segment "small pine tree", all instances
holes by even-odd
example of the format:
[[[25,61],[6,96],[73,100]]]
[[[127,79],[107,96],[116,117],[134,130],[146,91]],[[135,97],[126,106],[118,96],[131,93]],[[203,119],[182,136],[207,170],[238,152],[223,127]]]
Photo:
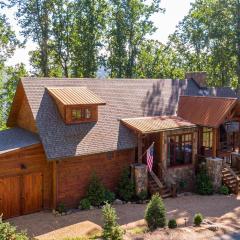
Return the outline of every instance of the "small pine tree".
[[[91,178],[87,193],[87,197],[91,204],[91,205],[95,206],[99,206],[103,204],[104,203],[105,195],[105,191],[106,191],[103,185],[97,175],[94,173]]]
[[[161,228],[165,227],[166,225],[166,210],[163,202],[161,196],[160,198],[159,194],[154,194],[156,195],[153,195],[150,201],[147,206],[145,213],[145,219],[147,223],[150,230],[152,231],[160,227]]]
[[[200,226],[203,220],[203,217],[201,213],[198,213],[194,215],[194,222],[195,226]]]
[[[125,201],[130,201],[133,197],[135,193],[135,188],[133,182],[129,176],[130,175],[128,167],[127,169],[126,167],[123,171],[119,181],[118,188],[117,187],[119,197]]]
[[[102,210],[103,218],[104,222],[103,231],[103,239],[108,240],[122,240],[123,238],[123,231],[117,223],[117,217],[115,209],[108,203],[106,203]]]

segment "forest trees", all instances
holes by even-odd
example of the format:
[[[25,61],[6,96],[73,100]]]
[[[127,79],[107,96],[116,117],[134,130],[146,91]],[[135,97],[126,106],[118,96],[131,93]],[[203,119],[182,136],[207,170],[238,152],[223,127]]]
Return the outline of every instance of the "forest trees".
[[[21,64],[14,67],[9,67],[5,66],[5,63],[8,58],[12,56],[17,46],[19,46],[19,41],[18,41],[14,32],[11,28],[9,23],[4,15],[0,15],[0,129],[6,128],[6,121],[10,107],[16,87],[18,81],[20,77],[26,74],[25,67]]]
[[[240,0],[218,0],[214,1],[206,0],[197,0],[192,6],[192,8],[189,13],[177,27],[176,31],[170,38],[169,45],[176,49],[177,52],[182,55],[183,68],[190,71],[199,70],[207,70],[209,77],[209,84],[216,86],[240,86]]]

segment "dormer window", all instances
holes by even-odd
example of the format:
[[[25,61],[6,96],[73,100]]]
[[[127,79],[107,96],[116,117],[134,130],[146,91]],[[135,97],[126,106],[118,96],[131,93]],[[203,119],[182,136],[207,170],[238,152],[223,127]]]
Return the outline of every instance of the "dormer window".
[[[94,93],[85,87],[64,87],[62,88],[47,88],[48,92],[53,98],[63,119],[66,124],[72,124],[88,122],[96,122],[98,119],[98,106],[107,104]]]
[[[90,108],[79,108],[77,109],[72,109],[72,121],[82,121],[91,120],[92,116],[92,111],[94,111]]]

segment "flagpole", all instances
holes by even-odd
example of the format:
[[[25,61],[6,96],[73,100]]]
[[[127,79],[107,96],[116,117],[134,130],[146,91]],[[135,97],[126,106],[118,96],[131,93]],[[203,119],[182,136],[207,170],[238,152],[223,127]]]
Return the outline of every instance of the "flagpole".
[[[147,150],[145,150],[145,151],[138,159],[138,163],[141,158],[142,160],[142,158],[147,152],[149,148],[150,148],[155,144],[154,140],[151,145],[147,148]]]

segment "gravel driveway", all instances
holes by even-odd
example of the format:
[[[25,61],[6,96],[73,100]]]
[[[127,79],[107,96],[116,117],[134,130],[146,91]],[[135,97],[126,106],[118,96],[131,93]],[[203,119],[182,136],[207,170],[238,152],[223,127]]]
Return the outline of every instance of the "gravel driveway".
[[[184,226],[186,221],[188,226],[192,224],[192,219],[195,213],[200,212],[207,218],[215,222],[219,222],[223,223],[230,228],[237,229],[240,231],[240,197],[237,198],[235,195],[227,196],[219,195],[207,196],[192,195],[175,198],[164,199],[167,211],[168,218],[176,218],[179,225]],[[29,236],[36,236],[41,235],[75,224],[86,221],[92,222],[98,225],[102,225],[102,221],[101,210],[95,209],[96,210],[84,211],[77,211],[65,216],[56,217],[50,212],[41,212],[9,219],[10,222],[18,227],[18,229],[25,230],[28,232]],[[142,220],[144,216],[145,204],[127,204],[123,205],[115,205],[119,219],[119,224],[123,225]]]

